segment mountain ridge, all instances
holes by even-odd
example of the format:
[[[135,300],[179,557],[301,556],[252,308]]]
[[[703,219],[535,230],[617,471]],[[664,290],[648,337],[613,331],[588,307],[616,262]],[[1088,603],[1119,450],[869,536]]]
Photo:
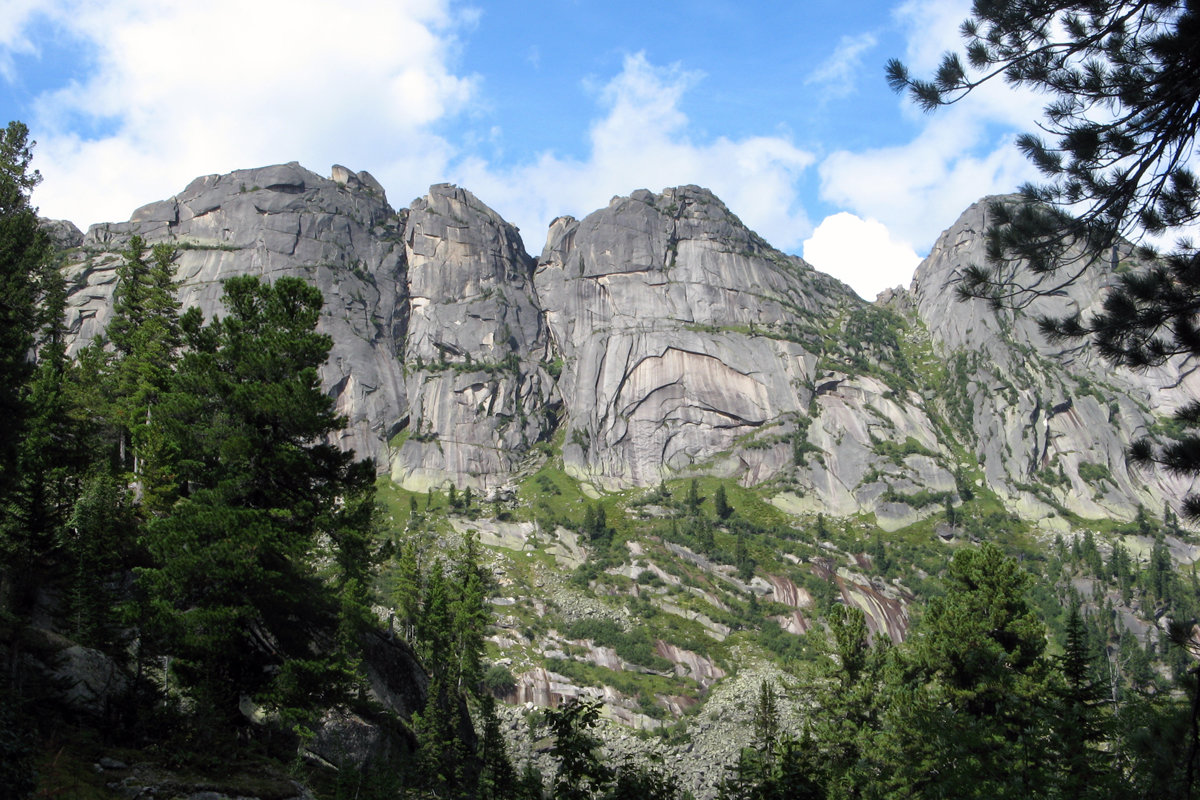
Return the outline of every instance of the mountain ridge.
[[[1034,330],[1033,313],[1006,317],[976,302],[958,303],[945,288],[964,265],[981,258],[986,200],[971,206],[939,239],[907,289],[889,291],[873,305],[795,256],[784,255],[748,229],[709,191],[693,186],[631,193],[580,219],[561,216],[550,225],[540,258],[530,257],[517,230],[467,190],[440,183],[405,209],[394,210],[374,177],[336,165],[327,179],[294,163],[196,178],[177,196],[138,208],[127,223],[99,223],[82,235],[54,222],[54,236],[68,251],[69,326],[76,349],[103,330],[120,252],[132,234],[176,244],[181,302],[219,315],[220,280],[233,274],[298,275],[318,284],[327,299],[321,325],[336,343],[321,380],[349,422],[339,444],[371,457],[403,488],[420,491],[454,484],[487,493],[508,492],[538,458],[538,447],[561,429],[566,473],[604,491],[657,484],[665,479],[709,474],[773,488],[780,504],[794,511],[875,514],[884,528],[898,528],[937,510],[929,495],[961,503],[963,472],[977,469],[1009,510],[1031,519],[1058,512],[1131,519],[1139,505],[1157,509],[1181,496],[1191,483],[1160,472],[1133,474],[1124,466],[1124,442],[1154,426],[1199,380],[1173,364],[1142,375],[1105,367],[1087,348],[1051,347]],[[1104,286],[1089,278],[1031,311],[1087,309]],[[1055,474],[1056,488],[1035,493],[1027,488],[1046,469]]]
[[[1157,551],[1193,563],[1200,551],[1169,516],[1192,481],[1125,465],[1125,443],[1140,434],[1171,435],[1167,413],[1196,387],[1193,371],[1174,363],[1142,374],[1110,369],[1085,346],[1065,347],[1042,340],[1032,314],[1087,310],[1103,292],[1104,280],[1087,281],[1020,314],[952,297],[956,272],[982,257],[988,198],[968,208],[941,236],[909,288],[887,292],[873,304],[754,234],[712,193],[693,185],[620,196],[590,215],[555,219],[539,258],[529,255],[517,230],[466,189],[439,183],[404,209],[394,210],[370,175],[335,166],[329,178],[288,164],[198,178],[177,196],[135,210],[130,222],[95,225],[85,235],[63,223],[48,223],[65,256],[73,353],[103,331],[122,253],[133,235],[175,244],[181,303],[220,316],[221,279],[240,274],[302,277],[319,287],[326,302],[319,327],[334,340],[321,383],[349,423],[338,444],[378,460],[381,545],[429,567],[475,545],[487,575],[489,691],[512,704],[501,711],[513,751],[538,759],[524,716],[534,707],[576,699],[603,702],[607,719],[663,736],[651,746],[623,732],[607,737],[613,754],[648,748],[687,764],[685,783],[698,797],[710,797],[748,735],[745,702],[765,680],[784,686],[821,656],[821,628],[838,605],[860,609],[870,638],[903,642],[923,600],[936,594],[950,552],[993,540],[1047,573],[1038,601],[1055,613],[1068,589],[1081,604],[1120,613],[1121,635],[1154,652],[1161,597],[1121,597],[1096,546],[1139,559]],[[396,556],[376,574],[380,619],[396,619]],[[1088,543],[1101,567],[1073,573]],[[1161,511],[1161,540],[1150,522]]]

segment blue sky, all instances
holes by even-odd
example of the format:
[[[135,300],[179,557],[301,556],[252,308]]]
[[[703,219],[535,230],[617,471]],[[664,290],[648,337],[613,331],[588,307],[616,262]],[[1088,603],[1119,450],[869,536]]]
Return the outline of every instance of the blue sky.
[[[996,86],[936,115],[924,115],[885,87],[883,64],[893,55],[928,73],[944,50],[958,47],[957,26],[969,11],[969,0],[758,2],[715,0],[658,3],[572,0],[497,2],[342,0],[214,0],[201,4],[167,4],[149,0],[0,0],[0,117],[25,121],[38,143],[34,162],[45,178],[33,198],[45,216],[70,219],[80,226],[127,219],[137,206],[173,195],[195,176],[294,160],[323,175],[334,162],[369,171],[383,183],[394,206],[403,206],[436,181],[462,184],[520,228],[528,251],[539,253],[549,221],[560,214],[583,215],[632,190],[692,183],[712,188],[744,221],[779,248],[799,254],[871,298],[886,286],[907,285],[918,259],[967,205],[985,194],[1009,191],[1034,175],[1011,143],[1039,112],[1037,99]]]

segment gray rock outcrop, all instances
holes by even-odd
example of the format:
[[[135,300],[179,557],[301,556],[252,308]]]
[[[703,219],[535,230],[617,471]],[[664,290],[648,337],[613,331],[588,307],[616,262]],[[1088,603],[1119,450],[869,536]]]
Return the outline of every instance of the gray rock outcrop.
[[[548,436],[555,426],[556,390],[546,367],[550,357],[549,340],[532,286],[533,260],[527,255],[517,231],[468,192],[450,185],[438,185],[411,206],[404,236],[410,309],[408,333],[403,351],[410,416],[408,433],[391,454],[391,475],[396,482],[414,491],[449,484],[487,490],[509,479],[533,443]]]
[[[321,287],[326,303],[320,326],[335,342],[322,384],[350,422],[339,443],[370,457],[411,491],[450,485],[491,493],[516,480],[542,456],[534,445],[559,433],[566,472],[602,490],[652,485],[666,478],[704,473],[776,487],[775,504],[795,513],[870,514],[888,531],[905,527],[961,499],[965,447],[1011,511],[1045,520],[1058,508],[1087,517],[1131,517],[1139,504],[1155,510],[1189,490],[1190,482],[1162,473],[1130,473],[1124,447],[1199,387],[1200,377],[1174,364],[1142,374],[1108,368],[1086,347],[1048,344],[1036,330],[1035,315],[1090,308],[1101,295],[1104,278],[1092,275],[1019,314],[997,313],[982,302],[959,303],[947,287],[966,264],[983,260],[984,202],[972,206],[940,239],[907,290],[891,291],[872,306],[798,258],[775,251],[706,190],[688,186],[621,197],[581,220],[563,216],[553,222],[540,260],[529,257],[516,230],[466,190],[440,184],[406,210],[394,212],[375,178],[335,165],[329,179],[290,164],[198,178],[176,197],[138,209],[128,223],[97,225],[82,236],[68,223],[43,222],[69,257],[69,324],[76,350],[105,329],[121,252],[132,235],[176,244],[180,300],[220,316],[221,280],[232,275],[301,276]]]
[[[777,447],[750,451],[738,442],[807,409],[818,356],[799,342],[807,319],[854,301],[850,290],[796,258],[779,253],[742,225],[712,193],[690,185],[656,194],[640,190],[579,221],[566,216],[553,222],[536,276],[537,293],[564,364],[559,384],[568,415],[564,459],[570,472],[604,487],[653,484],[667,477],[703,470],[738,476],[749,484],[771,478],[787,460]]]
[[[967,441],[974,447],[988,486],[1005,497],[1010,506],[1026,517],[1043,517],[1054,510],[1043,495],[1050,491],[1054,502],[1083,517],[1133,518],[1139,504],[1158,512],[1165,499],[1175,500],[1193,488],[1192,480],[1154,470],[1131,471],[1125,456],[1129,442],[1151,430],[1157,416],[1168,414],[1200,390],[1200,376],[1176,363],[1138,373],[1104,363],[1089,342],[1050,342],[1038,331],[1037,318],[1096,313],[1113,274],[1091,270],[1069,285],[1037,299],[1024,309],[996,311],[986,300],[959,301],[953,288],[962,269],[984,262],[987,206],[997,198],[987,198],[971,206],[943,233],[914,276],[910,295],[937,351],[947,359],[950,382],[942,402],[957,405]],[[1027,489],[1034,484],[1044,490],[1041,499]],[[1133,256],[1127,251],[1120,256],[1128,262]]]
[[[397,429],[407,407],[397,344],[406,327],[407,304],[402,237],[405,217],[392,211],[374,179],[364,172],[340,182],[323,178],[294,163],[198,178],[176,197],[139,208],[127,223],[93,225],[73,252],[65,273],[71,291],[67,322],[76,350],[103,333],[109,319],[117,267],[132,235],[141,235],[149,244],[164,241],[177,246],[176,272],[183,306],[199,306],[207,319],[223,314],[221,280],[236,275],[255,275],[269,281],[283,275],[300,276],[320,287],[326,300],[319,329],[333,338],[332,356],[321,372],[323,384],[349,422],[338,444],[386,464],[385,440]]]

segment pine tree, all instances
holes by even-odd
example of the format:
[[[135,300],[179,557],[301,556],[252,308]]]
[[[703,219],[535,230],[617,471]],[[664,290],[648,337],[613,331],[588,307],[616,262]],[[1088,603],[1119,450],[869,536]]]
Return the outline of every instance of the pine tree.
[[[753,746],[758,752],[767,768],[773,764],[776,750],[779,743],[779,718],[774,689],[770,681],[764,680],[760,682],[758,698],[753,719]]]
[[[905,659],[893,666],[889,705],[879,746],[896,789],[926,796],[1025,797],[1045,783],[1043,752],[1038,744],[1045,736],[1046,715],[1042,707],[1048,673],[1044,657],[1045,629],[1026,596],[1032,578],[993,544],[986,543],[979,548],[958,550],[948,568],[946,595],[932,599]]]
[[[155,244],[148,260],[145,241],[135,234],[124,254],[124,261],[117,270],[118,284],[114,294],[113,316],[105,331],[115,353],[110,365],[113,388],[113,416],[119,432],[120,462],[130,470],[139,495],[146,494],[146,506],[160,511],[172,501],[175,487],[169,472],[172,455],[169,451],[170,444],[154,421],[155,410],[170,385],[182,340],[173,264],[175,250],[165,243]]]
[[[1110,756],[1104,747],[1108,739],[1101,706],[1103,699],[1100,687],[1094,679],[1087,633],[1078,606],[1072,606],[1067,622],[1065,652],[1057,661],[1063,682],[1053,694],[1050,719],[1053,732],[1051,749],[1055,763],[1055,782],[1062,798],[1100,798],[1113,796],[1113,776],[1109,766]]]
[[[28,537],[31,551],[43,559],[62,537],[76,497],[82,475],[87,470],[87,454],[81,446],[79,429],[72,413],[64,325],[66,294],[65,284],[55,264],[45,262],[38,277],[39,303],[35,340],[38,355],[22,398],[28,410],[24,423],[24,430],[17,449],[18,479],[13,483],[10,521],[23,529]]]
[[[714,495],[714,509],[718,519],[725,520],[729,518],[734,509],[729,505],[724,485],[719,485]]]
[[[602,762],[598,755],[600,740],[591,730],[598,722],[600,704],[593,702],[572,701],[564,704],[559,709],[546,711],[545,724],[554,740],[548,753],[558,763],[553,782],[553,797],[557,800],[595,800],[601,797],[615,777],[614,770]]]
[[[480,800],[507,800],[516,794],[518,779],[508,755],[505,739],[500,729],[500,723],[495,711],[495,700],[489,693],[483,693],[480,697],[478,706],[482,732],[479,744],[478,758],[480,763],[478,794]]]
[[[411,644],[415,642],[420,616],[422,589],[422,579],[417,542],[414,536],[408,536],[401,542],[394,566],[389,575],[390,583],[389,597],[391,606],[395,609],[402,636]]]
[[[825,644],[826,658],[820,662],[822,669],[819,678],[808,687],[813,705],[821,711],[808,717],[806,746],[794,748],[790,757],[807,759],[806,763],[793,765],[792,771],[801,770],[813,776],[818,783],[842,793],[831,796],[857,796],[868,791],[877,780],[874,739],[878,735],[882,710],[881,673],[887,653],[884,649],[870,647],[865,615],[856,607],[834,606],[828,615],[829,632]]]
[[[490,619],[486,588],[487,579],[480,565],[474,539],[468,537],[457,554],[454,569],[454,595],[450,606],[454,635],[453,650],[456,656],[455,678],[457,691],[477,695],[483,676],[482,660],[484,652],[484,639]]]
[[[4,431],[0,438],[0,553],[0,612],[9,611],[18,600],[24,570],[43,547],[30,540],[30,531],[9,512],[23,472],[19,462],[30,407],[27,396],[27,385],[35,367],[31,355],[38,326],[37,305],[38,281],[47,259],[49,247],[47,237],[39,228],[36,211],[31,205],[30,194],[40,181],[40,173],[30,169],[33,143],[28,140],[28,129],[21,122],[11,122],[0,134],[0,417]]]
[[[698,480],[693,477],[689,482],[685,501],[685,505],[689,514],[694,515],[698,514],[703,500],[699,493]]]
[[[0,437],[0,498],[15,476],[16,449],[27,410],[21,394],[34,366],[29,356],[36,328],[37,280],[48,254],[48,240],[39,227],[36,212],[30,201],[30,194],[42,178],[38,172],[30,168],[34,143],[28,141],[28,129],[21,122],[10,122],[0,135],[0,419],[4,420],[6,435]]]

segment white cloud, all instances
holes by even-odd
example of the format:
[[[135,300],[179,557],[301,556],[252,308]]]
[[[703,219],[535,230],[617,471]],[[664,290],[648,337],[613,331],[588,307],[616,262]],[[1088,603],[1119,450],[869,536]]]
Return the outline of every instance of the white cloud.
[[[903,145],[854,152],[840,151],[830,154],[819,167],[822,197],[835,205],[853,210],[856,214],[880,220],[898,236],[925,251],[968,205],[988,194],[1013,192],[1024,181],[1036,179],[1036,171],[1015,147],[1011,135],[989,140],[988,126],[979,119],[953,109],[931,120],[916,138]]]
[[[893,16],[907,32],[905,63],[916,72],[927,73],[936,68],[945,52],[962,49],[963,41],[960,34],[961,23],[970,16],[972,3],[968,0],[906,0],[893,11]]]
[[[701,142],[691,140],[688,119],[679,106],[684,95],[701,77],[676,67],[657,67],[641,53],[626,58],[621,72],[597,93],[605,113],[590,126],[590,151],[586,159],[567,159],[546,151],[530,162],[510,169],[497,169],[479,159],[467,159],[457,165],[455,179],[472,190],[508,219],[522,228],[527,248],[537,252],[543,244],[547,224],[560,214],[583,215],[606,205],[612,196],[641,188],[655,190],[686,183],[701,184],[714,191],[743,221],[781,249],[797,248],[812,226],[799,202],[798,182],[815,157],[781,136],[762,136],[733,140],[723,137]]]
[[[875,219],[864,219],[846,212],[841,212],[823,219],[803,246],[803,258],[817,268],[850,285],[860,296],[872,300],[883,290],[907,284],[921,259],[908,243],[894,241],[887,227]]]
[[[294,159],[321,171],[334,162],[356,160],[352,167],[405,176],[399,187],[417,194],[442,175],[451,150],[428,126],[459,111],[473,94],[473,81],[450,70],[456,25],[471,23],[452,16],[445,0],[345,0],[336,6],[315,0],[214,0],[199,4],[163,3],[152,0],[112,0],[88,3],[59,0],[39,8],[53,23],[94,49],[90,76],[40,97],[30,127],[38,145],[37,165],[46,178],[34,197],[44,214],[69,218],[81,224],[124,218],[137,206],[175,193],[197,175]],[[83,138],[71,132],[81,119],[104,132],[97,138]],[[21,42],[20,34],[9,34],[5,42]]]
[[[925,251],[968,205],[985,195],[1015,191],[1022,183],[1039,179],[1035,169],[1014,146],[1016,132],[1032,129],[1046,99],[1027,89],[1014,89],[997,80],[983,85],[958,104],[925,114],[906,97],[898,99],[904,114],[920,126],[908,143],[853,152],[844,150],[831,152],[819,166],[822,199],[863,217],[879,220],[896,236]],[[970,13],[970,4],[964,0],[908,0],[894,14],[907,35],[906,62],[915,75],[930,75],[946,51],[963,50],[958,26]]]
[[[827,59],[805,80],[805,84],[815,84],[824,85],[829,95],[838,96],[849,94],[853,89],[853,81],[860,67],[863,53],[875,46],[877,40],[874,34],[866,33],[856,36],[842,36],[833,54]]]
[[[16,54],[36,54],[39,50],[26,33],[28,26],[32,24],[41,8],[41,0],[5,0],[0,10],[0,77],[11,83],[16,79],[12,58]]]

